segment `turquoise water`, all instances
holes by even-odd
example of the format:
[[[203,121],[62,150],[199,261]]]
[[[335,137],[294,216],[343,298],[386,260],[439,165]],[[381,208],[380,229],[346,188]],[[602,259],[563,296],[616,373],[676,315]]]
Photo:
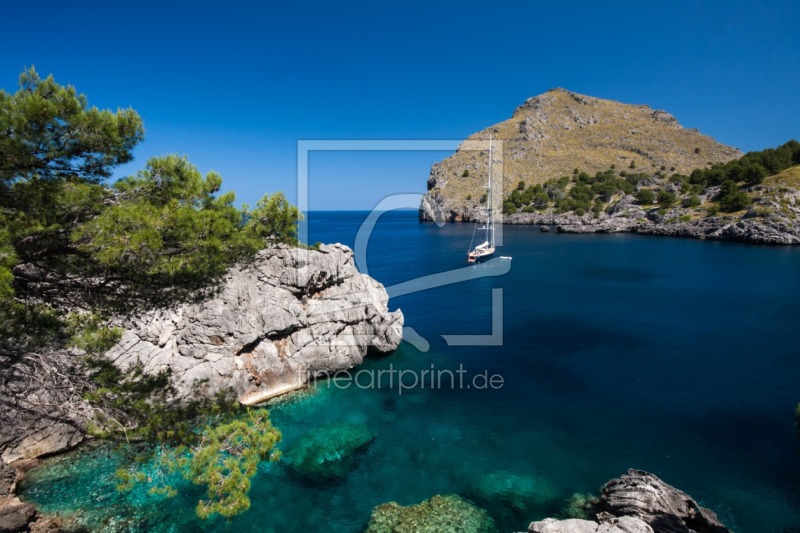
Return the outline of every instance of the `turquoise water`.
[[[400,393],[396,387],[341,389],[328,383],[305,395],[270,407],[272,419],[285,435],[280,448],[288,451],[307,432],[337,422],[364,424],[377,436],[344,480],[316,485],[289,475],[286,464],[264,464],[253,482],[251,510],[233,520],[196,521],[193,514],[199,490],[186,486],[175,499],[159,499],[140,490],[125,494],[115,492],[113,475],[119,455],[103,447],[52,461],[31,472],[22,495],[51,512],[83,511],[79,517],[94,531],[299,531],[322,527],[334,531],[361,531],[375,505],[391,500],[410,505],[439,494],[458,494],[489,510],[501,531],[524,530],[529,521],[560,513],[573,493],[596,493],[601,484],[633,467],[652,471],[717,512],[725,524],[739,532],[790,531],[800,527],[800,441],[795,434],[793,410],[800,398],[800,275],[800,250],[626,235],[561,235],[527,227],[506,227],[501,255],[513,256],[511,271],[504,276],[478,279],[392,299],[390,308],[402,307],[407,323],[431,343],[424,353],[405,343],[391,356],[370,359],[362,369],[465,369],[466,383],[481,373],[503,376],[502,388],[418,388]],[[387,213],[373,232],[368,253],[370,273],[388,286],[419,276],[462,267],[473,227],[456,224],[442,228],[416,222],[416,212]],[[310,240],[351,244],[364,213],[313,213],[310,218]],[[503,288],[503,346],[451,348],[440,335],[491,333],[491,288]]]

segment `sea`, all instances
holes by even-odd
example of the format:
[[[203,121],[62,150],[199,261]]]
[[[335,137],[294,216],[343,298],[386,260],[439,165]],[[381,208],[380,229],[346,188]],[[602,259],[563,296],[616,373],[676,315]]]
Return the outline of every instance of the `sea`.
[[[186,484],[173,499],[149,493],[145,485],[128,492],[116,491],[115,470],[126,462],[118,447],[98,446],[51,459],[29,472],[20,493],[46,512],[69,515],[91,531],[364,531],[375,506],[390,501],[409,506],[438,495],[455,494],[488,511],[499,531],[525,531],[530,522],[550,516],[570,516],[583,495],[596,495],[605,482],[633,468],[652,472],[714,511],[729,528],[740,533],[800,532],[800,440],[794,414],[800,398],[800,247],[776,247],[624,234],[571,235],[540,231],[539,226],[504,226],[495,263],[475,266],[465,263],[474,225],[420,223],[416,211],[391,211],[364,227],[368,212],[311,212],[307,218],[309,242],[358,244],[359,266],[390,289],[389,308],[404,311],[407,338],[393,354],[368,357],[359,379],[319,381],[311,391],[269,405],[271,419],[283,434],[280,450],[288,450],[321,427],[347,423],[367,426],[376,437],[343,478],[315,483],[292,476],[282,461],[261,464],[252,482],[250,510],[232,519],[196,519],[195,507],[203,489]]]

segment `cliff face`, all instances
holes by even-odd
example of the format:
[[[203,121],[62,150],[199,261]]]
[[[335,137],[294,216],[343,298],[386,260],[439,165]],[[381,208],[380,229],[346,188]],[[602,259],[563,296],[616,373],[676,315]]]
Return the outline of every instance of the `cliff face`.
[[[356,270],[351,249],[341,245],[322,245],[319,251],[280,247],[263,250],[251,264],[230,271],[215,297],[201,303],[185,305],[175,309],[155,311],[139,318],[127,329],[118,345],[105,356],[122,369],[141,362],[147,374],[169,369],[179,395],[188,398],[199,396],[212,398],[219,390],[233,390],[242,403],[253,403],[302,385],[315,376],[347,369],[359,364],[370,350],[383,353],[396,349],[402,337],[403,316],[401,311],[388,312],[388,295],[380,283]]]
[[[349,248],[332,244],[317,251],[296,249],[283,246],[263,250],[248,264],[230,270],[213,297],[197,303],[149,312],[122,326],[126,329],[119,343],[105,355],[123,370],[139,362],[147,374],[169,369],[177,393],[182,399],[211,398],[220,390],[231,389],[242,403],[253,403],[301,386],[316,375],[348,369],[362,362],[368,351],[383,352],[393,351],[401,341],[403,318],[401,311],[388,312],[388,295],[380,283],[357,271]],[[5,406],[0,412],[0,457],[8,463],[59,452],[76,446],[83,440],[87,424],[94,419],[94,411],[82,393],[93,388],[80,364],[81,351],[61,349],[44,353],[0,354],[4,379],[0,383],[0,398]]]
[[[471,135],[468,140],[488,139],[489,135],[502,141],[502,164],[504,192],[508,193],[522,181],[528,186],[570,174],[576,167],[591,174],[608,169],[612,165],[619,169],[635,168],[644,171],[666,168],[672,173],[687,174],[710,163],[726,162],[742,155],[739,150],[721,144],[694,129],[684,129],[673,115],[644,105],[632,105],[580,95],[561,89],[554,89],[543,94],[529,99],[515,111],[511,118]],[[433,166],[428,181],[428,191],[419,207],[422,220],[443,220],[458,221],[474,219],[476,207],[486,187],[488,155],[486,151],[464,150],[462,146],[453,156]]]

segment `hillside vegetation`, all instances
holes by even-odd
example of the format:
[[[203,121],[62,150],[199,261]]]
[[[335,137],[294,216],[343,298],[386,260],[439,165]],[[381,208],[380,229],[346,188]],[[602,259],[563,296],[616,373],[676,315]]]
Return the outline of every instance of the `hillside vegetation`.
[[[740,159],[714,165],[706,169],[697,169],[689,175],[674,173],[668,176],[666,167],[648,172],[610,168],[591,175],[577,168],[569,175],[526,187],[522,180],[505,198],[502,206],[504,214],[548,212],[571,213],[580,216],[590,212],[596,217],[605,212],[614,212],[620,201],[633,194],[636,204],[644,207],[656,205],[665,210],[674,206],[690,209],[684,216],[699,218],[706,214],[714,215],[720,212],[737,212],[749,207],[755,198],[761,198],[772,189],[756,188],[770,177],[770,183],[786,183],[799,177],[800,143],[792,140],[777,148],[747,154]]]
[[[641,173],[653,173],[664,168],[663,172],[688,175],[695,169],[736,159],[742,155],[739,150],[723,145],[693,129],[683,128],[673,116],[666,112],[643,105],[632,105],[581,95],[561,89],[554,89],[544,94],[531,98],[516,110],[511,118],[472,135],[467,140],[488,139],[490,135],[502,142],[496,160],[501,158],[504,193],[509,194],[522,182],[525,188],[573,173],[575,167],[590,175],[613,168]],[[428,198],[450,214],[446,217],[457,221],[469,217],[485,190],[487,178],[487,152],[461,149],[451,157],[433,166],[428,182]]]

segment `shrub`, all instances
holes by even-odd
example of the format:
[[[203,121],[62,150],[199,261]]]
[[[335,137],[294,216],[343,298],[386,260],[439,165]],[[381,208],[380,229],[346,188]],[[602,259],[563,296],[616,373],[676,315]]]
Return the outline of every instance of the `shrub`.
[[[671,207],[676,198],[674,193],[664,190],[660,190],[657,198],[659,205],[665,208]]]
[[[697,195],[693,195],[683,199],[682,206],[686,208],[690,208],[699,206],[702,203]]]
[[[650,205],[654,202],[655,198],[655,194],[650,190],[644,189],[639,191],[636,195],[637,202],[641,205]]]

